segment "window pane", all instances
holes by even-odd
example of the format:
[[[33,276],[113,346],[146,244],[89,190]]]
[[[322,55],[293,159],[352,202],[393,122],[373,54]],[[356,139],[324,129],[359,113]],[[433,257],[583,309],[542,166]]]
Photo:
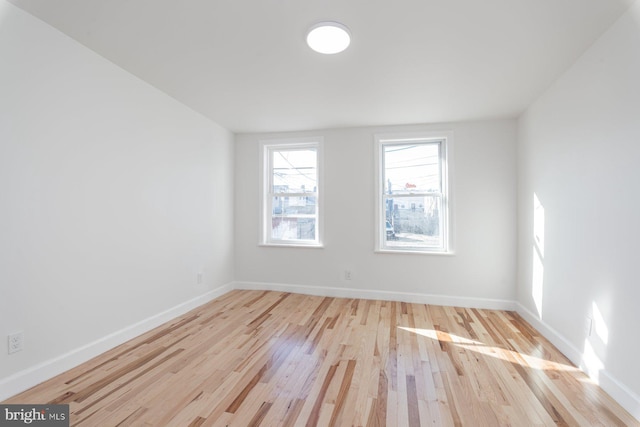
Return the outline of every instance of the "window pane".
[[[407,197],[395,197],[385,196],[385,205],[386,231],[384,239],[386,247],[399,248],[408,247],[425,248],[443,248],[442,215],[442,200],[439,196]]]
[[[280,217],[274,216],[272,219],[271,238],[277,240],[315,240],[316,222],[315,218]]]
[[[384,194],[410,194],[414,192],[422,193],[429,192],[442,192],[441,180],[440,159],[439,151],[441,146],[439,142],[423,144],[391,145],[384,145]]]
[[[315,149],[298,149],[296,150],[274,150],[271,152],[272,158],[272,182],[273,186],[272,193],[298,193],[313,192],[317,191],[317,154]]]
[[[316,198],[314,194],[302,197],[280,196],[274,196],[272,199],[272,212],[273,216],[284,215],[282,216],[293,215],[316,215]]]

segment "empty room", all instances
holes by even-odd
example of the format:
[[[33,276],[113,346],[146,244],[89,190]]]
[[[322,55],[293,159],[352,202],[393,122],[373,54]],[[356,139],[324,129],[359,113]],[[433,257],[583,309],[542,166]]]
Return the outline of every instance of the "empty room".
[[[640,280],[636,268],[640,259],[640,0],[472,1],[108,0],[0,0],[0,425],[159,426],[640,426]]]

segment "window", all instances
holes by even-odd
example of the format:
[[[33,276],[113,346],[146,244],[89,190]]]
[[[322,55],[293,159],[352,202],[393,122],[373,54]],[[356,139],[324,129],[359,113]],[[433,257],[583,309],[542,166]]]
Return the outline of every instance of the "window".
[[[322,227],[320,209],[321,182],[320,178],[321,138],[309,140],[262,142],[263,170],[263,218],[261,243],[269,245],[308,246],[321,246],[321,233]]]
[[[376,250],[383,251],[446,253],[451,251],[450,238],[449,201],[447,178],[447,147],[451,139],[450,135],[440,134],[436,137],[426,136],[395,138],[376,136],[376,153],[378,160],[377,214]]]

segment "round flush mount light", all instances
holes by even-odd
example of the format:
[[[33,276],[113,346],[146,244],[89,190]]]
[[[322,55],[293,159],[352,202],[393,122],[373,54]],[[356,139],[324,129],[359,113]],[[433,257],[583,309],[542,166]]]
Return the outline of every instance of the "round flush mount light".
[[[335,54],[343,51],[350,45],[350,30],[345,26],[337,22],[321,22],[312,26],[308,31],[306,40],[310,48],[317,52],[324,54]]]

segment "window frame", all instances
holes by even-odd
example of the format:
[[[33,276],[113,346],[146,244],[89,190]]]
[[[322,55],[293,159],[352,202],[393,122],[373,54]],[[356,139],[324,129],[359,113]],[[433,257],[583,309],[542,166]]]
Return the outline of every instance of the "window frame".
[[[382,253],[410,254],[453,255],[453,198],[451,181],[452,169],[452,159],[453,131],[427,131],[395,134],[379,134],[374,136],[375,154],[374,152],[376,174],[375,178],[375,252]],[[417,246],[395,247],[386,245],[386,216],[385,211],[386,207],[385,182],[384,148],[393,145],[424,144],[440,142],[439,154],[440,158],[441,191],[440,195],[442,208],[442,247],[423,247]],[[417,196],[433,196],[433,193],[418,193]]]
[[[286,247],[323,248],[324,215],[323,186],[323,137],[306,137],[300,138],[269,140],[260,141],[260,193],[261,205],[259,246],[265,246]],[[275,195],[282,194],[273,192],[272,181],[273,177],[272,152],[279,151],[289,151],[309,149],[310,148],[316,149],[316,168],[317,174],[316,191],[308,193],[287,193],[287,197],[305,197],[315,193],[316,201],[315,226],[315,240],[275,239],[271,236],[271,227],[273,216],[272,200]]]

